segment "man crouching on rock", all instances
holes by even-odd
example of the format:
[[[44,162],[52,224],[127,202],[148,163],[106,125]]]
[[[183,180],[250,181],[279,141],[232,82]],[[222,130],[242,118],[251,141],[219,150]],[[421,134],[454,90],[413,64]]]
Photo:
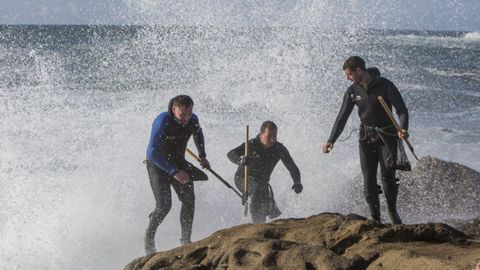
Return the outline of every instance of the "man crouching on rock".
[[[156,252],[154,239],[157,228],[169,212],[172,204],[171,191],[172,185],[182,205],[180,215],[181,231],[181,245],[191,243],[191,237],[195,206],[194,181],[209,179],[206,174],[185,160],[185,153],[188,141],[192,135],[201,159],[202,168],[209,168],[209,163],[206,158],[203,133],[197,116],[192,112],[194,103],[190,96],[180,95],[175,97],[170,101],[167,112],[160,113],[153,122],[150,140],[148,145],[146,165],[152,190],[156,201],[156,208],[149,216],[149,224],[145,236],[145,251],[147,255]]]
[[[300,172],[285,146],[277,141],[277,128],[276,124],[270,121],[266,121],[261,126],[260,132],[255,138],[248,141],[249,154],[246,158],[244,155],[245,143],[230,151],[227,155],[230,161],[239,165],[235,175],[235,181],[237,188],[244,192],[244,166],[247,165],[249,169],[248,193],[251,199],[250,206],[251,217],[253,223],[265,223],[267,215],[271,219],[278,217],[281,213],[274,200],[273,192],[271,186],[269,185],[270,177],[276,164],[281,160],[289,171],[294,183],[292,188],[297,194],[301,193],[303,188],[300,177]]]

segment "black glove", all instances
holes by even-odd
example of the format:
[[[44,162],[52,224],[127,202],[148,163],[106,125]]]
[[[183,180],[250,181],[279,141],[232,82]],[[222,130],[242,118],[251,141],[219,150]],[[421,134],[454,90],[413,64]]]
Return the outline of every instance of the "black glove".
[[[200,159],[200,164],[203,170],[204,169],[210,169],[210,165],[208,161],[208,160],[204,157]]]
[[[295,192],[297,194],[301,193],[303,189],[303,185],[300,183],[295,183],[292,187],[292,188]]]

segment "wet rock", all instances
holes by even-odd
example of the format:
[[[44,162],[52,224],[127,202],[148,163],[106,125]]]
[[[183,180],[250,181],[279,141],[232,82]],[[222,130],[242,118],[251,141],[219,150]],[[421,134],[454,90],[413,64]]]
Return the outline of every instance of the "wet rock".
[[[358,216],[345,216],[333,213],[324,213],[303,219],[285,219],[266,224],[246,224],[219,231],[204,239],[188,245],[134,260],[126,266],[124,270],[141,269],[263,269],[406,269],[470,269],[476,264],[480,251],[480,243],[471,240],[469,236],[447,225],[438,223],[411,225],[389,225],[379,224]],[[423,268],[426,263],[438,268]]]

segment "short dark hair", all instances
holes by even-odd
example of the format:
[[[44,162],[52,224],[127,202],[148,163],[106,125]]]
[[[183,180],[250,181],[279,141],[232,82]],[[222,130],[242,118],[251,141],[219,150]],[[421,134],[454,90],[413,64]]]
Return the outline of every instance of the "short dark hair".
[[[346,59],[342,67],[342,70],[351,69],[349,70],[354,71],[358,68],[359,68],[362,70],[366,70],[366,67],[365,62],[361,57],[357,56],[351,56],[347,59]]]
[[[180,107],[184,107],[188,108],[194,105],[194,103],[191,97],[187,95],[179,95],[173,98],[173,106]]]
[[[273,130],[277,130],[277,128],[276,124],[272,121],[266,121],[262,123],[260,130],[261,133],[263,133],[267,128]]]

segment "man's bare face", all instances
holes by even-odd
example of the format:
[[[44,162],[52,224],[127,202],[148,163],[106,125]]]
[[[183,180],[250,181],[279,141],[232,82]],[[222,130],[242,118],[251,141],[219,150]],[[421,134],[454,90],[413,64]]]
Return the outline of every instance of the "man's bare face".
[[[193,112],[193,106],[188,107],[182,106],[173,106],[172,109],[172,111],[176,119],[180,121],[183,126],[184,126],[188,123],[192,116]]]
[[[352,71],[350,68],[346,68],[344,71],[347,80],[348,80],[355,84],[359,84],[361,82],[362,78],[362,70],[359,68],[356,69]]]
[[[268,148],[274,145],[277,140],[277,130],[275,129],[270,129],[268,128],[263,131],[265,132],[261,132],[259,137],[262,144],[267,148]]]

